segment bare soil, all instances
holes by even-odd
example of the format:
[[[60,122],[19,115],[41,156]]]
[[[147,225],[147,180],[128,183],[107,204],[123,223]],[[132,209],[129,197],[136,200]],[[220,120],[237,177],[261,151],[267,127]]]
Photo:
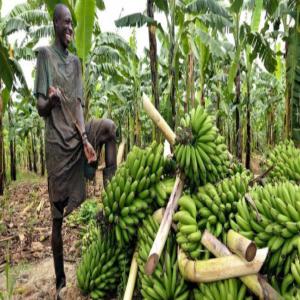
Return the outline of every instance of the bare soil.
[[[51,217],[46,180],[45,178],[40,178],[32,174],[24,179],[10,184],[4,195],[0,197],[0,292],[7,293],[8,288],[6,278],[10,278],[9,282],[12,282],[13,288],[13,299],[54,299],[55,290],[54,285],[55,281],[51,250]],[[78,246],[80,238],[80,229],[65,222],[63,226],[63,233],[65,265],[67,280],[67,286],[62,292],[63,299],[69,300],[82,299],[87,299],[79,294],[80,293],[76,286],[75,266],[79,259],[80,250]],[[9,265],[9,276],[7,276],[5,270],[7,265]]]

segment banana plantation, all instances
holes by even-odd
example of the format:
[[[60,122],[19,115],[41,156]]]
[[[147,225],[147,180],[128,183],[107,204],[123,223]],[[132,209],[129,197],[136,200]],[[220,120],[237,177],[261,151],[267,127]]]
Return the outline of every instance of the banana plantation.
[[[185,300],[300,299],[300,4],[299,0],[145,0],[119,1],[97,0],[38,0],[16,1],[0,0],[0,299],[108,299]],[[113,10],[120,12],[115,19],[109,14]],[[109,20],[112,31],[103,30]],[[101,129],[93,136],[97,123]]]

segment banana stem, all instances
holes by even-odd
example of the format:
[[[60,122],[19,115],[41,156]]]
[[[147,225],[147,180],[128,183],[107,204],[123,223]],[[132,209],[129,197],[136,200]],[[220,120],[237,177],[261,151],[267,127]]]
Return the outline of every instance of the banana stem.
[[[157,210],[153,213],[153,217],[155,220],[156,221],[160,224],[163,218],[165,212],[165,208],[163,207]]]
[[[117,156],[117,165],[118,167],[121,163],[123,159],[124,156],[125,146],[126,143],[124,138],[119,146]]]
[[[181,274],[186,280],[197,283],[204,282],[211,282],[258,273],[262,266],[267,256],[268,251],[267,247],[262,249],[258,250],[255,259],[251,262],[247,262],[236,255],[233,255],[205,260],[193,261],[195,260],[189,260],[185,253],[180,249],[178,251],[178,263]]]
[[[176,211],[178,205],[178,201],[181,196],[184,184],[183,179],[181,175],[177,175],[173,190],[170,197],[166,208],[158,231],[149,254],[147,261],[145,265],[145,273],[150,276],[154,271],[158,262],[166,241],[171,227],[174,212]]]
[[[268,283],[260,274],[251,275],[245,276],[240,277],[241,281],[256,295],[261,299],[270,300],[277,300],[282,298],[272,286],[268,284]],[[229,256],[232,254],[229,249],[214,236],[206,230],[205,231],[202,237],[201,242],[207,249],[217,257],[222,257]]]
[[[229,248],[232,252],[236,254],[240,257],[245,259],[250,262],[251,261],[255,258],[257,250],[257,248],[254,242],[248,239],[231,229],[231,230],[228,231],[227,236],[227,244]]]
[[[137,261],[136,256],[137,258],[137,252],[135,251],[132,258],[131,264],[130,271],[127,283],[126,288],[124,295],[123,300],[132,300],[137,275],[138,267]]]
[[[145,112],[146,112],[155,124],[161,131],[170,144],[173,145],[175,144],[176,135],[175,134],[161,115],[156,109],[148,97],[144,93],[143,96],[143,104]]]

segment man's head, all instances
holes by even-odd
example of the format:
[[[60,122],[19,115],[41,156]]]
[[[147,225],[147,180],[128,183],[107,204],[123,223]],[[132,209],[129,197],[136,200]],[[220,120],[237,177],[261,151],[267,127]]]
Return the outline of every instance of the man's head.
[[[58,39],[64,48],[67,48],[72,39],[73,35],[72,20],[71,14],[69,10],[65,5],[61,4],[57,4],[54,9],[53,22],[56,38]]]

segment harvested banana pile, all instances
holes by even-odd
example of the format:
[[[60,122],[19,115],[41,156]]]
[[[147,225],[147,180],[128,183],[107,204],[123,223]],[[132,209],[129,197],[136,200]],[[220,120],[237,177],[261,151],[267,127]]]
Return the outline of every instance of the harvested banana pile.
[[[233,300],[233,299],[237,300],[252,299],[252,297],[246,297],[247,287],[238,279],[229,279],[213,283],[199,284],[198,287],[193,290],[194,294],[194,299],[197,300],[209,299],[214,300]]]
[[[179,201],[179,210],[174,216],[174,221],[178,222],[177,229],[177,242],[184,251],[193,259],[207,259],[211,256],[208,251],[200,244],[201,237],[201,233],[206,229],[226,243],[227,232],[230,227],[230,222],[234,217],[237,210],[238,200],[244,196],[247,190],[248,183],[251,178],[248,173],[237,174],[229,178],[224,179],[216,185],[208,184],[199,188],[196,196],[183,195]]]
[[[127,253],[119,246],[117,244],[113,235],[109,233],[100,235],[102,236],[94,241],[85,252],[77,269],[77,276],[78,286],[84,294],[90,294],[92,299],[104,299],[108,294],[116,289],[119,283],[121,274],[127,272],[128,264]]]
[[[169,236],[164,251],[154,272],[151,276],[145,275],[144,267],[150,250],[159,227],[159,225],[151,215],[143,223],[143,224],[138,231],[138,258],[137,258],[139,269],[139,278],[141,285],[141,289],[140,289],[143,299],[154,299],[158,300],[162,299],[173,300],[182,300],[189,299],[189,292],[187,284],[181,276],[178,269],[177,258],[177,250],[175,237],[173,233],[169,234]]]
[[[177,130],[176,135],[176,145],[174,154],[177,162],[192,184],[195,184],[196,186],[203,185],[209,182],[214,183],[225,177],[228,173],[230,165],[227,148],[224,142],[224,138],[218,134],[217,128],[213,124],[211,117],[206,112],[203,107],[198,106],[196,110],[194,109],[181,120],[180,126]]]
[[[175,180],[174,178],[170,178],[159,181],[153,186],[150,189],[151,198],[154,200],[155,208],[165,207],[167,203],[172,192],[174,186]]]
[[[128,244],[137,231],[136,229],[141,220],[153,211],[152,199],[150,191],[151,186],[155,189],[155,185],[159,182],[164,168],[163,145],[154,143],[151,146],[145,149],[134,147],[128,156],[125,164],[119,168],[115,175],[107,186],[103,195],[103,202],[105,215],[110,223],[113,224],[117,242],[121,244]]]
[[[269,184],[264,187],[256,187],[250,193],[258,212],[248,205],[244,199],[240,200],[238,207],[238,213],[236,216],[236,224],[234,230],[239,230],[242,235],[254,239],[258,247],[269,247],[269,256],[264,266],[266,274],[273,275],[271,279],[272,285],[280,287],[280,290],[283,295],[295,285],[300,286],[300,266],[299,262],[300,248],[300,237],[299,233],[300,227],[300,187],[288,182],[273,185]]]
[[[274,166],[268,176],[269,182],[275,182],[284,181],[288,180],[297,182],[300,181],[300,149],[296,148],[292,141],[288,141],[278,144],[267,156],[267,163],[268,167]]]

